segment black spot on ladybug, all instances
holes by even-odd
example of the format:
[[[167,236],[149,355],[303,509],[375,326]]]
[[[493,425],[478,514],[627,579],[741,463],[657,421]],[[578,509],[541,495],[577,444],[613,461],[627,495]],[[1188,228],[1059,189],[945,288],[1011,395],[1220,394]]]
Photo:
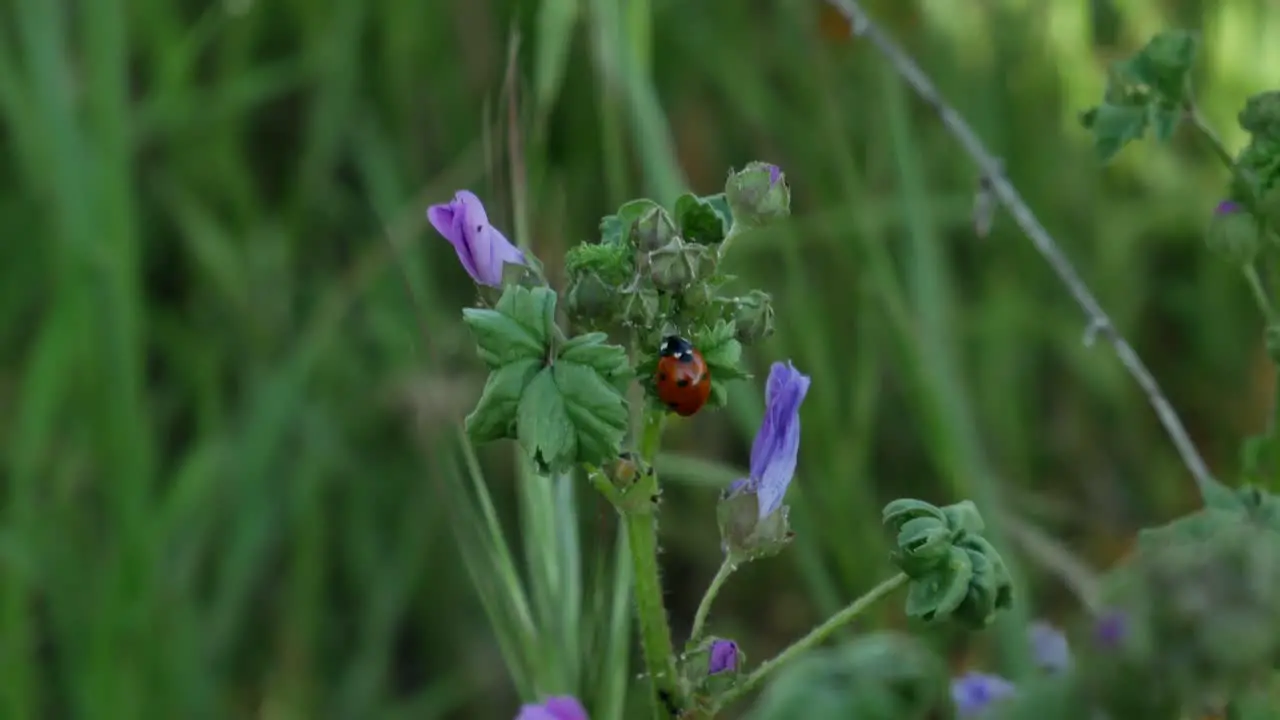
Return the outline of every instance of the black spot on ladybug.
[[[682,378],[676,381],[676,385],[679,387],[687,387],[690,383],[687,378]]]
[[[668,378],[668,374],[664,372],[660,372],[658,375],[658,379],[659,381],[663,381],[665,382]]]
[[[676,410],[678,407],[678,403],[674,402],[669,402],[666,406],[672,410]]]

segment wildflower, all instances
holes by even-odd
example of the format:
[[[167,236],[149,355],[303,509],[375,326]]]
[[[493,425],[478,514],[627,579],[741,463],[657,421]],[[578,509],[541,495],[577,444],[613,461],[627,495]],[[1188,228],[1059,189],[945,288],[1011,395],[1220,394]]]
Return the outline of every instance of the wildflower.
[[[951,692],[959,717],[964,718],[978,717],[996,703],[1013,695],[1017,689],[1012,683],[999,676],[974,672],[970,672],[953,680],[951,684]]]
[[[460,190],[449,203],[433,205],[427,209],[428,220],[439,233],[452,244],[464,268],[477,284],[495,287],[502,285],[505,264],[526,265],[525,255],[517,248],[498,230],[490,225],[485,208],[477,196],[466,190]]]
[[[728,495],[743,492],[756,494],[758,501],[758,515],[761,521],[779,508],[796,470],[801,430],[799,409],[807,393],[811,380],[789,363],[776,362],[772,365],[766,388],[766,409],[765,416],[753,443],[750,459],[750,477],[735,481],[728,489]]]
[[[1069,667],[1071,662],[1071,655],[1067,639],[1062,633],[1048,623],[1042,622],[1033,622],[1029,629],[1029,633],[1033,656],[1037,664],[1044,669],[1052,672],[1063,671]]]
[[[543,703],[523,705],[515,720],[589,720],[586,710],[578,700],[571,696],[555,696],[546,699]]]
[[[708,675],[714,675],[726,671],[731,672],[736,670],[739,664],[740,656],[738,645],[733,640],[717,639],[711,645],[709,654]]]
[[[782,501],[795,472],[800,441],[799,409],[810,385],[810,378],[797,370],[791,363],[776,362],[772,366],[766,387],[766,414],[752,446],[749,477],[734,481],[722,494],[717,510],[724,550],[744,561],[775,554],[790,541],[793,535],[787,524],[787,510]]]
[[[1117,648],[1126,634],[1126,619],[1124,614],[1120,612],[1111,612],[1100,618],[1094,626],[1095,637],[1102,646],[1109,648]]]

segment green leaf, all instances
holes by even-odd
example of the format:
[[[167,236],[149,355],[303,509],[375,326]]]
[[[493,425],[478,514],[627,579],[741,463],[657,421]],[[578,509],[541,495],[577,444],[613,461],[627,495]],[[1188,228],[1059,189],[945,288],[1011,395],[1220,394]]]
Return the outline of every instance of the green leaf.
[[[520,445],[541,474],[552,474],[569,469],[577,456],[576,431],[551,368],[545,368],[530,382],[521,399],[517,416],[517,429]]]
[[[712,195],[703,197],[702,200],[708,203],[712,208],[720,217],[724,227],[728,228],[733,226],[733,216],[727,198],[723,192]]]
[[[562,345],[557,356],[559,362],[569,362],[589,367],[597,372],[620,392],[625,393],[627,384],[633,379],[633,373],[625,349],[619,346],[608,344],[608,334],[596,332],[576,336]]]
[[[542,361],[538,359],[526,359],[507,364],[490,373],[478,404],[465,420],[466,431],[474,443],[479,444],[501,439],[517,437],[516,426],[517,414],[522,395],[529,383],[542,367]]]
[[[947,562],[938,566],[936,570],[923,577],[911,581],[906,607],[908,616],[929,621],[946,619],[959,608],[968,595],[970,582],[973,576],[973,566],[968,553],[958,548],[952,548]]]
[[[948,526],[953,530],[976,534],[983,532],[985,528],[985,524],[977,507],[971,500],[965,500],[955,504],[946,506],[941,509],[946,518]]]
[[[713,327],[695,336],[692,340],[712,372],[712,379],[731,380],[747,378],[751,375],[741,369],[742,347],[736,339],[736,325],[732,321],[720,320]]]
[[[631,227],[646,212],[654,208],[662,209],[659,204],[652,200],[643,198],[629,201],[620,206],[617,213],[603,217],[600,224],[601,240],[602,244],[621,244],[627,242]]]
[[[627,403],[621,392],[591,366],[561,359],[541,371],[530,381],[521,398],[517,415],[517,433],[521,446],[542,474],[554,474],[568,470],[578,463],[601,465],[618,456],[630,416]],[[577,346],[580,353],[586,353],[584,344]]]
[[[495,368],[524,359],[545,359],[554,332],[555,292],[546,287],[528,288],[514,285],[507,287],[493,309],[468,308],[463,310],[464,321],[469,325],[477,341],[479,355],[490,367]]]
[[[1104,103],[1085,113],[1081,118],[1082,124],[1093,133],[1096,152],[1103,162],[1109,161],[1129,142],[1142,139],[1149,120],[1146,106],[1140,105],[1120,105],[1109,103]]]
[[[1134,56],[1123,64],[1127,74],[1139,83],[1148,86],[1164,99],[1179,105],[1184,99],[1188,85],[1187,81],[1197,55],[1198,41],[1195,33],[1183,30],[1171,30],[1158,33]]]
[[[557,362],[552,369],[565,406],[576,432],[577,462],[600,465],[618,457],[630,420],[628,404],[623,394],[597,371],[588,366],[562,360]]]
[[[723,241],[728,226],[724,224],[723,218],[707,200],[690,193],[680,195],[675,204],[674,217],[680,236],[689,241],[710,245]]]

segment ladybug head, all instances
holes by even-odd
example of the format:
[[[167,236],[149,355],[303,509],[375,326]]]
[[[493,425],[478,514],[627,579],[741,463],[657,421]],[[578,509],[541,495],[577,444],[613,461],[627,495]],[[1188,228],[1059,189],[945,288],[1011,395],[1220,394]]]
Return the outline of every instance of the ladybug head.
[[[659,355],[662,357],[672,357],[678,359],[683,359],[692,357],[693,351],[693,346],[691,342],[682,337],[674,335],[670,335],[663,338],[659,347]]]

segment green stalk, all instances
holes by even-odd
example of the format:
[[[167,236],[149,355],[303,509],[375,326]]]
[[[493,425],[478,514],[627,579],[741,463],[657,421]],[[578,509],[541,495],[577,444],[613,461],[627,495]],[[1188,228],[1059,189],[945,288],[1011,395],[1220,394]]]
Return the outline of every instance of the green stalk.
[[[708,588],[696,611],[692,629],[687,646],[693,646],[699,641],[712,604],[719,591],[730,576],[737,569],[737,565],[727,556]]]
[[[636,610],[643,656],[653,695],[655,717],[666,719],[675,716],[671,708],[681,700],[674,649],[662,592],[658,561],[657,519],[655,510],[660,488],[655,472],[643,475],[625,494],[638,500],[618,504],[625,524],[633,569]],[[642,416],[642,432],[638,450],[646,464],[651,464],[659,448],[665,415],[662,411],[646,409]]]
[[[722,708],[745,695],[758,685],[773,671],[824,641],[838,629],[854,619],[879,600],[885,597],[901,586],[907,583],[908,577],[903,573],[899,573],[884,581],[821,624],[773,658],[762,663],[749,675],[719,698],[711,715],[713,716]]]

